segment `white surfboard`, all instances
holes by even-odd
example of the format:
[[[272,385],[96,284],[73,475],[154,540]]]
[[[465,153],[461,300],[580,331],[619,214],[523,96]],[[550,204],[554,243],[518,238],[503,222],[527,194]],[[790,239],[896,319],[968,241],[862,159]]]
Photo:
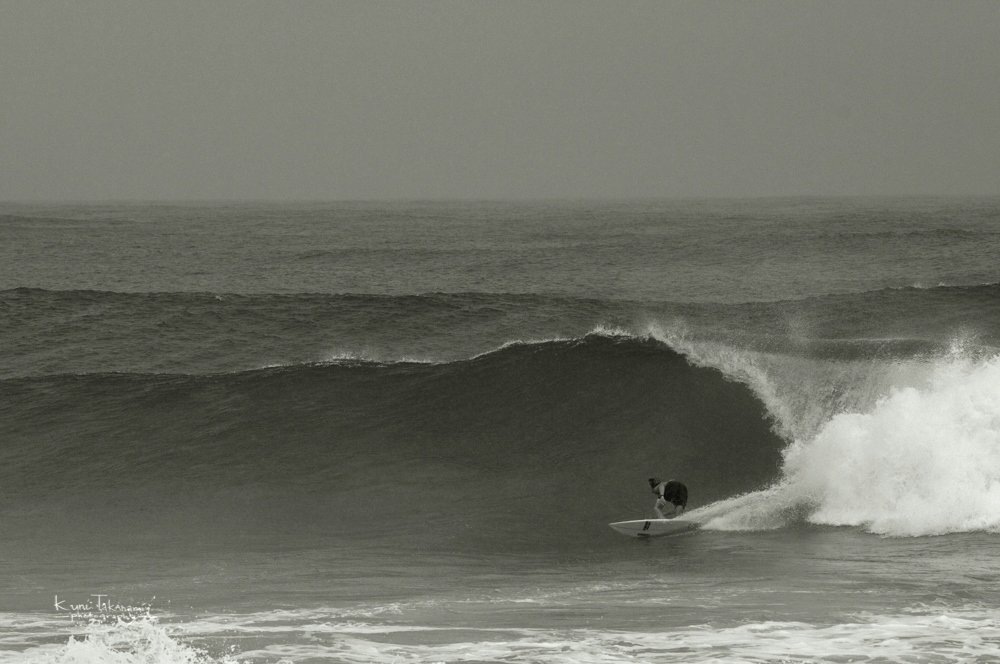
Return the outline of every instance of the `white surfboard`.
[[[678,519],[653,519],[637,520],[609,523],[610,527],[623,534],[639,538],[672,535],[690,531],[697,528],[700,524],[696,522]]]

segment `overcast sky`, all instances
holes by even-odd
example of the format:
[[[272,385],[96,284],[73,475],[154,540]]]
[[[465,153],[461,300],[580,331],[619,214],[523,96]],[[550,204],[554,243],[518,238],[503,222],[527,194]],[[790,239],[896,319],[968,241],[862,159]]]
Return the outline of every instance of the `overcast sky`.
[[[1000,194],[1000,1],[698,1],[574,0],[429,2],[101,1],[0,1],[0,200],[61,199],[290,199],[622,197],[917,194]]]

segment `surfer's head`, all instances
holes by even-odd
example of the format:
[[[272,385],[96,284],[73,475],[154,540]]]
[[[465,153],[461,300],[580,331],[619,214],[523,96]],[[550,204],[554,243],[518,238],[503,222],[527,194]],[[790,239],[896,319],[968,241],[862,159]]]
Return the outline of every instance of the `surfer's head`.
[[[651,488],[654,489],[661,483],[659,479],[654,477],[648,480]]]

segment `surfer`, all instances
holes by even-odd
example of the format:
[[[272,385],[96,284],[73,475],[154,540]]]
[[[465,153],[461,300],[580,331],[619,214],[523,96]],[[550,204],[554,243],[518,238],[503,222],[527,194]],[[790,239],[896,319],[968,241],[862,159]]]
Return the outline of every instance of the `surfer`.
[[[657,495],[657,499],[653,509],[660,519],[670,519],[679,516],[685,509],[688,497],[687,487],[681,482],[673,480],[662,482],[657,478],[650,478],[649,483],[653,493]],[[662,511],[666,507],[666,512]]]

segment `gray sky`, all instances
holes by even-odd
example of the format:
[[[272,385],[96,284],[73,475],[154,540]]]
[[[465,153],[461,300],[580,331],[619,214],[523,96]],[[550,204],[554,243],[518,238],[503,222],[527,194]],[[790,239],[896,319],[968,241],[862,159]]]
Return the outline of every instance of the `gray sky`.
[[[0,199],[263,199],[482,198],[923,194],[1000,194],[1000,2],[838,1],[640,1],[290,2],[171,0],[162,2],[6,0],[0,3]]]

